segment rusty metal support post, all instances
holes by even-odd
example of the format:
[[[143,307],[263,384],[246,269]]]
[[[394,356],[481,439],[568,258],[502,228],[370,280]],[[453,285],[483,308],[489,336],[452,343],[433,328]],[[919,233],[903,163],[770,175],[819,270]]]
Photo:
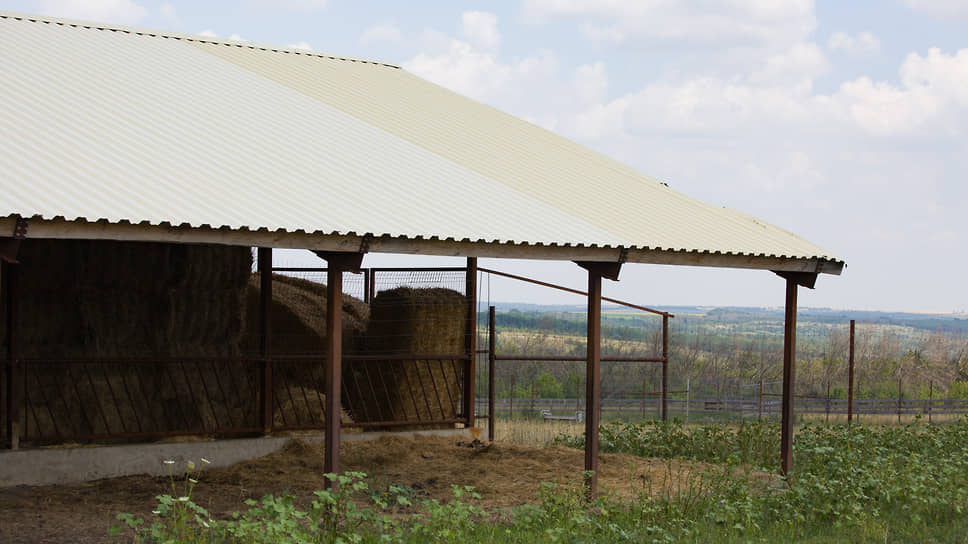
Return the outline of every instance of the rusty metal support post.
[[[476,392],[477,306],[477,258],[468,256],[467,261],[465,283],[465,293],[468,305],[466,321],[465,346],[465,351],[467,358],[465,365],[464,388],[464,415],[467,419],[466,427],[474,427]]]
[[[587,336],[586,387],[585,452],[586,490],[588,499],[592,499],[597,496],[600,402],[601,316],[602,275],[589,269],[588,277]]]
[[[341,387],[342,353],[342,269],[329,261],[327,269],[327,327],[325,381],[326,396],[325,401],[325,412],[324,473],[339,473],[339,454],[341,415],[340,393]],[[327,481],[327,487],[334,487],[336,482]]]
[[[19,449],[20,426],[18,389],[16,385],[19,380],[17,365],[17,308],[18,302],[16,294],[18,266],[2,260],[2,279],[4,287],[6,302],[6,359],[5,377],[6,387],[5,395],[6,399],[6,416],[5,429],[7,436],[8,447],[12,450]]]
[[[495,428],[496,424],[495,415],[495,363],[496,359],[495,352],[496,341],[495,310],[494,306],[489,306],[488,327],[488,401],[489,405],[488,412],[488,437],[490,442],[495,441]]]
[[[260,277],[260,355],[262,359],[262,373],[260,381],[260,397],[261,401],[260,422],[263,432],[267,434],[272,431],[273,419],[273,396],[274,390],[270,343],[271,339],[271,325],[270,321],[272,298],[272,248],[259,248],[257,258]]]
[[[669,352],[669,315],[662,315],[662,379],[661,402],[662,409],[661,414],[662,421],[668,421],[668,374]]]
[[[798,284],[793,279],[786,279],[785,319],[783,356],[782,410],[781,433],[781,473],[789,478],[792,472],[793,452],[792,452],[794,428],[794,387],[795,373],[797,298]]]
[[[361,272],[363,272],[363,299],[366,304],[370,304],[372,298],[370,290],[371,282],[372,282],[371,271],[365,269]]]
[[[854,356],[855,336],[855,319],[850,319],[849,336],[849,355],[848,362],[849,366],[848,371],[848,412],[847,419],[849,425],[852,422],[853,416],[853,404],[854,382],[854,364],[855,360]]]

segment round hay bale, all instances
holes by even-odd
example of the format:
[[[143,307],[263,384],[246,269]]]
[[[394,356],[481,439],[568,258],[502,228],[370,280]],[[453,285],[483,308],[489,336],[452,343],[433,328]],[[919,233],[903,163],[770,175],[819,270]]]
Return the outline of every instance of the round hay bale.
[[[460,359],[448,360],[406,360],[362,361],[344,367],[345,405],[356,421],[440,420],[457,417],[462,377],[462,363]],[[369,354],[385,354],[457,355],[463,353],[465,346],[467,299],[460,293],[449,289],[435,288],[423,289],[400,287],[379,292],[371,302],[370,318],[364,345]]]
[[[327,313],[326,285],[273,273],[272,300],[270,311],[270,353],[277,355],[292,355],[323,354],[325,350]],[[344,354],[359,352],[369,316],[369,308],[365,303],[344,293],[343,300],[342,333]],[[260,338],[260,274],[254,273],[249,280],[246,295],[245,326],[243,349],[249,353],[258,354]]]

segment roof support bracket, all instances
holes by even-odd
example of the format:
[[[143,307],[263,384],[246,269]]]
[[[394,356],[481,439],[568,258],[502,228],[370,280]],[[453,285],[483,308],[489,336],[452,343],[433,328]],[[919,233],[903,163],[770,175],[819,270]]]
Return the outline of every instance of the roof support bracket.
[[[19,250],[22,240],[26,238],[27,233],[29,229],[29,221],[21,217],[17,216],[13,234],[11,237],[0,237],[0,257],[4,261],[15,264],[19,262],[17,258]]]
[[[783,278],[799,285],[810,289],[814,289],[818,275],[817,273],[782,271],[774,271],[774,273]]]
[[[618,281],[620,271],[623,263],[621,262],[606,262],[584,261],[573,261],[579,266],[604,278],[614,281]]]
[[[323,251],[314,250],[313,253],[319,257],[327,261],[328,267],[357,274],[361,272],[361,266],[365,252],[345,252]]]

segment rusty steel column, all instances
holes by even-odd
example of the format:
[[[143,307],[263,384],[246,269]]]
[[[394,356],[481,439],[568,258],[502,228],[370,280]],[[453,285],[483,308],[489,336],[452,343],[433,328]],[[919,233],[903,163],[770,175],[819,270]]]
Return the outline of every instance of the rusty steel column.
[[[797,294],[798,284],[792,279],[786,279],[785,322],[784,330],[782,403],[781,442],[781,474],[791,476],[793,456],[792,447],[793,443],[794,391],[796,344]]]
[[[488,410],[488,437],[490,442],[495,441],[495,428],[496,424],[495,413],[495,366],[496,358],[495,354],[496,338],[495,313],[495,306],[489,306],[489,312],[488,331],[489,329],[488,350],[488,401],[489,405]]]
[[[669,316],[664,314],[662,318],[663,335],[662,336],[662,384],[661,398],[662,410],[662,421],[668,421],[668,374],[669,352],[669,336],[668,332]]]
[[[854,369],[855,323],[855,319],[850,319],[849,336],[849,361],[848,384],[848,411],[847,418],[848,424],[852,422],[853,416],[853,404],[854,382]]]
[[[467,420],[466,427],[474,427],[476,392],[476,375],[477,305],[477,257],[468,257],[467,261],[465,281],[465,291],[468,307],[466,321],[465,344],[465,351],[467,358],[465,365],[464,388],[464,416]]]
[[[260,385],[261,408],[260,421],[263,432],[267,434],[272,431],[273,417],[273,394],[274,390],[270,343],[271,339],[271,325],[270,321],[272,298],[272,248],[259,248],[257,258],[260,277],[260,355],[262,359],[262,375]]]
[[[588,277],[587,335],[586,386],[585,451],[586,493],[589,499],[597,497],[598,467],[598,459],[600,404],[601,310],[602,278],[600,273],[589,270]]]
[[[17,302],[16,291],[18,266],[2,260],[2,279],[4,286],[4,293],[6,300],[6,381],[6,389],[5,393],[6,401],[6,416],[5,429],[7,436],[8,447],[12,450],[19,449],[20,426],[18,389],[15,384],[20,380],[17,370]]]
[[[328,262],[327,273],[327,330],[325,376],[325,414],[324,473],[339,473],[339,455],[341,416],[341,404],[340,400],[342,356],[342,269],[332,262]],[[327,481],[327,487],[335,487],[335,482]]]

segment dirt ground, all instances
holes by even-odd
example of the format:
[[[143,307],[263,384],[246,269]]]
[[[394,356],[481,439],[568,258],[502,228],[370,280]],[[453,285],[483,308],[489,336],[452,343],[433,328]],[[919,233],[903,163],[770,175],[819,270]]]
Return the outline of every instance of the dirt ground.
[[[531,447],[498,442],[483,451],[457,446],[457,437],[430,437],[404,438],[388,436],[372,441],[343,443],[341,451],[342,470],[367,472],[370,488],[380,488],[392,483],[410,486],[423,498],[452,499],[451,484],[474,486],[483,497],[484,507],[503,508],[535,501],[541,481],[575,486],[581,479],[584,452],[562,447]],[[129,512],[150,520],[156,494],[174,494],[168,477],[131,476],[63,486],[22,486],[0,490],[0,543],[103,542],[117,512]],[[192,498],[219,518],[244,508],[244,499],[289,492],[306,501],[324,485],[321,447],[296,440],[278,453],[225,468],[204,470]],[[629,499],[638,495],[651,484],[654,490],[670,484],[697,467],[672,466],[666,461],[643,459],[628,455],[602,454],[600,458],[600,485],[603,490]]]

